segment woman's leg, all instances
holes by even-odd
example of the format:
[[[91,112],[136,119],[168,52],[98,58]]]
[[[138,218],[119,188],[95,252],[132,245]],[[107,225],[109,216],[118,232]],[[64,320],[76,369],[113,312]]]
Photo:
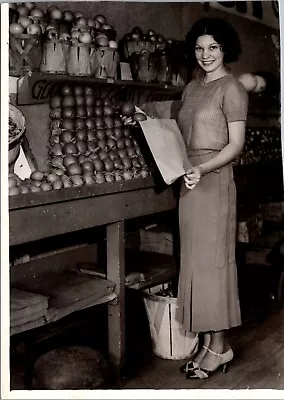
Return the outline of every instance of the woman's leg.
[[[199,362],[199,366],[204,369],[213,370],[219,366],[220,362],[220,357],[217,356],[213,353],[222,354],[223,354],[227,352],[230,348],[230,347],[226,339],[226,335],[225,331],[220,331],[216,332],[213,332],[210,336],[210,341],[209,345],[204,344],[204,346],[208,348],[209,349],[207,349],[203,347],[202,351],[205,353],[202,358],[203,359]],[[211,350],[212,352],[209,351]]]

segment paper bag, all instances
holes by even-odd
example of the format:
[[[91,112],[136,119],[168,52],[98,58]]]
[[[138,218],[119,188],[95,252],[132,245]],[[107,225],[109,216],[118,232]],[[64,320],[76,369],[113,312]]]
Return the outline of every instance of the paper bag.
[[[153,119],[149,118],[144,121],[140,121],[140,125],[144,134],[147,143],[165,183],[169,185],[187,172],[192,166],[188,158],[186,147],[181,133],[176,121],[173,119]]]

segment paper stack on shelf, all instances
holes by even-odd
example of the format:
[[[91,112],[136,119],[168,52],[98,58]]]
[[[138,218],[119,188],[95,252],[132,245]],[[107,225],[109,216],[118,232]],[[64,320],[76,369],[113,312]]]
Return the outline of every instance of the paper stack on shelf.
[[[57,273],[40,276],[31,282],[27,282],[21,286],[21,289],[27,290],[31,290],[34,292],[48,297],[48,311],[46,317],[46,322],[53,322],[71,313],[82,309],[113,300],[116,296],[114,292],[115,284],[107,279],[102,279],[95,276],[87,275],[70,269]]]
[[[15,288],[11,288],[10,295],[10,333],[11,335],[22,332],[27,330],[32,329],[41,325],[45,322],[45,318],[47,314],[48,304],[48,298],[40,294],[37,294],[21,290]]]

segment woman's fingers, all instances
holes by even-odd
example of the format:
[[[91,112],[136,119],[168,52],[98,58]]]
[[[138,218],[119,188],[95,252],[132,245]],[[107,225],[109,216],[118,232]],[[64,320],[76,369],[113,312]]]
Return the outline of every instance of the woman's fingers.
[[[184,178],[185,184],[188,189],[192,189],[198,184],[200,179],[198,178],[193,178],[195,179],[189,178],[186,176],[184,176]]]

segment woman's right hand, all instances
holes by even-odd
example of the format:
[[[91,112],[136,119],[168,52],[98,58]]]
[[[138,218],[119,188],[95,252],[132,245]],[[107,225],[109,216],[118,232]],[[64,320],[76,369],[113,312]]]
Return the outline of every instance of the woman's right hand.
[[[201,172],[199,167],[198,166],[194,166],[184,175],[185,187],[186,185],[187,189],[194,189],[199,182],[201,177]]]

